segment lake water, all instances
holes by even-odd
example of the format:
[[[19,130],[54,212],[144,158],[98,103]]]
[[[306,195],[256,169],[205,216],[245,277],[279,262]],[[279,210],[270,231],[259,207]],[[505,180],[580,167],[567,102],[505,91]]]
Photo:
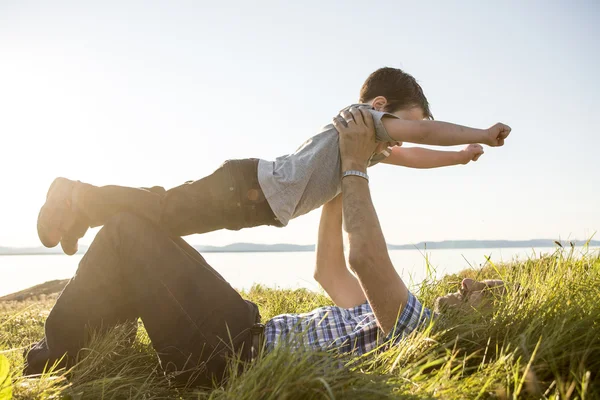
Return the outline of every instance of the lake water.
[[[217,270],[237,289],[246,289],[256,282],[270,287],[293,288],[302,287],[318,291],[318,285],[313,278],[313,272],[315,256],[313,252],[296,252],[272,253],[207,253],[203,254],[210,265]],[[424,254],[417,250],[390,250],[391,260],[405,282],[411,286],[420,282],[427,276],[427,268],[426,255],[437,277],[474,266],[475,267],[485,264],[487,255],[494,262],[521,259],[555,251],[551,248],[528,249],[524,248],[506,248],[502,249],[464,249],[430,250]],[[82,256],[78,255],[70,257],[62,255],[35,255],[33,256],[0,256],[0,296],[18,291],[50,280],[70,278],[74,273]],[[576,254],[582,252],[578,247]]]

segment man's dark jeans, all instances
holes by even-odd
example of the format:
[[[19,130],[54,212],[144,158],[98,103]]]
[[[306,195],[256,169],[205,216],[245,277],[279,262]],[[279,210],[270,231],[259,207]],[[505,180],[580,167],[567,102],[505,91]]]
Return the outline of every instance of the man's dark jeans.
[[[200,254],[179,237],[174,237],[163,228],[133,214],[122,213],[112,217],[99,232],[79,265],[77,272],[62,292],[47,319],[45,327],[45,338],[30,351],[27,357],[27,373],[40,373],[46,363],[59,359],[66,353],[71,364],[87,340],[91,330],[105,330],[117,325],[141,318],[164,369],[168,371],[183,371],[203,364],[206,373],[193,383],[208,386],[211,379],[219,380],[224,376],[226,357],[238,350],[243,358],[247,357],[251,339],[250,329],[260,318],[256,305],[243,299],[204,259]],[[184,382],[189,378],[189,373],[178,374],[179,381]]]

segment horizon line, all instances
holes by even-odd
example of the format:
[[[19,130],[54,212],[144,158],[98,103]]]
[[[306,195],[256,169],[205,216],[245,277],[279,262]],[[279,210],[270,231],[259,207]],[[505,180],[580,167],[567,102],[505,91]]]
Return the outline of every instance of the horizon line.
[[[558,239],[536,238],[532,239],[450,239],[434,241],[422,241],[415,243],[394,244],[386,242],[387,247],[403,247],[408,248],[412,247],[417,248],[428,245],[453,244],[479,244],[483,243],[496,244],[506,243],[507,244],[520,244],[524,245],[533,242],[548,242],[548,244],[554,244],[561,247],[571,245],[600,245],[600,240],[594,240],[591,238],[586,240],[576,239]],[[194,247],[213,249],[220,249],[235,246],[257,246],[255,247],[266,246],[314,247],[317,243],[302,244],[281,242],[277,243],[235,242],[223,245],[189,244]],[[60,248],[46,248],[42,245],[34,246],[0,246],[0,249],[16,251],[21,250],[41,250],[45,252],[52,252]],[[81,246],[87,249],[90,245],[85,244]]]

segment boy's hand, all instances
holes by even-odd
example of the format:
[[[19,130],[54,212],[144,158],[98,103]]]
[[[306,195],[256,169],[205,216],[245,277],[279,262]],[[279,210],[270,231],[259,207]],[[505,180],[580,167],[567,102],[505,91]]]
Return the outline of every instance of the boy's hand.
[[[482,146],[478,144],[470,144],[462,150],[461,151],[464,155],[465,156],[463,164],[467,164],[471,161],[476,161],[478,160],[480,156],[484,154],[484,150]]]
[[[486,130],[487,135],[487,139],[485,143],[486,144],[492,147],[499,147],[504,145],[504,140],[507,138],[511,131],[511,128],[507,125],[501,123],[497,123],[491,127]]]

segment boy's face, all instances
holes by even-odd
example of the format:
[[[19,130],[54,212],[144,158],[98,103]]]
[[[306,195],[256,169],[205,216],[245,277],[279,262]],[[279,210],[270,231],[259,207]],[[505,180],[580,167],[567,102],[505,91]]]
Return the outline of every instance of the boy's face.
[[[422,108],[417,106],[398,110],[390,113],[404,120],[410,120],[417,121],[425,119],[425,114]],[[384,96],[379,96],[367,102],[376,110],[381,111],[385,111],[388,104],[387,100]],[[386,144],[386,146],[394,147],[395,146],[401,146],[403,142],[391,142]]]
[[[416,121],[424,119],[424,114],[423,110],[419,107],[415,107],[408,109],[402,109],[391,113],[397,116],[401,119],[406,120],[411,120]],[[403,142],[396,142],[388,144],[391,146],[401,146]]]

